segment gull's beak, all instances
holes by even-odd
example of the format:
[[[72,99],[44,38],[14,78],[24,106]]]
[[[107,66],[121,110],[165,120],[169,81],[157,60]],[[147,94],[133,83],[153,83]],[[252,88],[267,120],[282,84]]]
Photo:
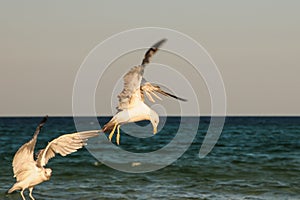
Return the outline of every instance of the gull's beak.
[[[157,132],[157,127],[153,127],[153,134],[156,134]]]

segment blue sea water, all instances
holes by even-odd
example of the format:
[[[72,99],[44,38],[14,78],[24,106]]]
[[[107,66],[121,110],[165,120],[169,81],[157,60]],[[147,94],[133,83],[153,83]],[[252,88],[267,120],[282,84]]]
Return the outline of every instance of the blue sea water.
[[[103,164],[91,155],[85,148],[65,157],[58,156],[49,161],[48,166],[54,171],[50,180],[35,187],[33,194],[36,199],[155,199],[274,199],[300,199],[300,117],[227,117],[222,134],[213,150],[205,158],[199,159],[199,149],[202,143],[210,121],[210,117],[201,117],[198,130],[193,142],[186,152],[174,163],[159,170],[146,173],[127,173],[113,169]],[[15,183],[11,165],[14,154],[20,146],[29,140],[41,118],[37,117],[17,117],[9,118],[1,117],[0,122],[0,199],[20,199],[19,192],[8,195],[4,193]],[[135,152],[150,152],[163,147],[173,139],[180,123],[180,117],[168,117],[162,130],[152,138],[138,139],[121,132],[121,143],[120,148]],[[43,148],[51,140],[63,134],[75,132],[73,117],[50,117],[40,134],[36,150]],[[110,118],[99,118],[100,124],[107,122]],[[169,155],[166,155],[160,159],[167,159]],[[186,132],[188,138],[190,133]]]

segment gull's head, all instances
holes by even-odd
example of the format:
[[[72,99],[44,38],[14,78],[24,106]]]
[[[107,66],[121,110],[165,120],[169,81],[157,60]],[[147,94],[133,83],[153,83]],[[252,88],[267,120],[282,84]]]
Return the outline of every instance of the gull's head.
[[[159,117],[157,113],[155,111],[151,110],[150,114],[149,118],[150,116],[150,121],[153,127],[153,133],[156,134],[157,132],[157,127],[159,123]]]
[[[44,168],[44,176],[45,180],[49,180],[52,174],[52,170],[50,168],[46,168],[45,170]]]

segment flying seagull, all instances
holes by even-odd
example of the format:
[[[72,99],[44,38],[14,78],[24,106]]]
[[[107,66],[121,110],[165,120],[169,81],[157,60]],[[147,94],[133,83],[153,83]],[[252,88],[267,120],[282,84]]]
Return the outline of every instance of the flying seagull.
[[[98,136],[98,131],[87,131],[68,134],[63,135],[49,142],[45,149],[40,150],[37,156],[37,160],[34,160],[34,150],[38,135],[43,126],[47,119],[46,115],[37,127],[32,139],[19,148],[14,157],[12,163],[14,175],[17,181],[7,193],[11,193],[16,190],[21,190],[21,195],[23,200],[26,200],[23,193],[25,189],[29,188],[29,195],[32,200],[34,200],[32,193],[34,186],[39,184],[50,179],[52,171],[50,168],[43,168],[48,163],[49,159],[53,158],[56,154],[60,154],[61,156],[65,156],[74,152],[86,145],[87,139],[93,137]]]
[[[163,39],[153,45],[145,54],[144,58],[142,61],[141,65],[131,68],[129,72],[125,74],[123,78],[124,84],[122,92],[118,95],[119,103],[117,107],[117,112],[111,120],[106,124],[104,126],[102,130],[104,132],[110,132],[109,137],[110,142],[117,128],[116,142],[119,146],[120,140],[120,126],[123,124],[145,120],[149,120],[153,127],[153,133],[156,134],[159,121],[159,117],[157,113],[144,103],[144,93],[151,102],[155,102],[152,96],[153,96],[161,100],[161,98],[155,93],[157,93],[183,101],[187,101],[185,99],[181,98],[162,90],[158,85],[155,85],[145,80],[143,77],[145,66],[150,62],[150,58],[152,57],[162,44],[166,42],[166,39]]]

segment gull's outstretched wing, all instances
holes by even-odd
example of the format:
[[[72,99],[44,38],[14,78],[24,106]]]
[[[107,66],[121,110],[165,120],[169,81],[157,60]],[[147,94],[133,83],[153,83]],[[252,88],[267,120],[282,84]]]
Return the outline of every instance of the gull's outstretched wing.
[[[143,76],[145,66],[149,63],[150,59],[158,49],[166,40],[167,39],[163,39],[158,42],[151,47],[146,53],[141,65],[131,68],[129,72],[125,74],[123,78],[124,84],[122,92],[118,95],[119,101],[119,103],[117,107],[118,111],[124,110],[134,106],[136,102],[141,101],[140,87],[142,78]]]
[[[19,181],[22,180],[25,176],[26,178],[26,173],[32,169],[33,166],[34,168],[34,149],[36,144],[37,138],[37,137],[39,133],[46,121],[48,117],[46,115],[37,127],[32,139],[19,148],[19,149],[16,153],[13,159],[12,165],[13,167],[14,177],[16,177],[18,182]]]
[[[50,159],[54,157],[56,153],[62,155],[60,156],[65,156],[74,152],[86,145],[87,139],[93,137],[98,136],[99,130],[95,130],[93,131],[87,131],[79,132],[71,134],[66,134],[59,137],[55,139],[48,143],[47,147],[39,152],[37,160],[37,166],[42,167],[46,165]]]
[[[152,95],[160,100],[162,100],[156,93],[162,94],[162,95],[174,98],[178,100],[184,101],[188,101],[187,100],[176,96],[167,92],[163,90],[159,87],[160,86],[154,85],[150,84],[152,83],[146,82],[140,87],[141,92],[145,93],[147,97],[151,102],[155,102],[155,101],[152,96]]]
[[[139,91],[141,81],[144,71],[144,67],[142,66],[135,66],[137,67],[133,67],[123,78],[124,84],[122,92],[118,95],[119,103],[117,107],[118,111],[119,111],[133,107],[134,104],[141,99],[141,97]]]

